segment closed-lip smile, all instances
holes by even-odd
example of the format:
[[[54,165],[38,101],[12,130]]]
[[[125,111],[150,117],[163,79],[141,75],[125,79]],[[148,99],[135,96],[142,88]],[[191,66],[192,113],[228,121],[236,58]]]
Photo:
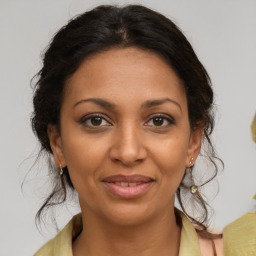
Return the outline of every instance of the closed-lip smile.
[[[143,195],[151,186],[155,181],[155,180],[149,177],[141,175],[115,175],[104,178],[102,181],[107,189],[115,196],[120,198],[127,199],[131,199],[139,197]]]

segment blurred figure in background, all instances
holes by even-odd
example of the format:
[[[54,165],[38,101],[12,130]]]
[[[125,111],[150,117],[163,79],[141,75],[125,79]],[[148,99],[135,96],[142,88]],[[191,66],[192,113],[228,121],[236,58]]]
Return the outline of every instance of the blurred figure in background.
[[[239,256],[243,255],[250,256],[256,256],[256,193],[252,199],[252,204],[250,209],[248,213],[247,213],[224,228],[224,256]],[[256,144],[256,113],[251,125],[251,133],[252,139]]]

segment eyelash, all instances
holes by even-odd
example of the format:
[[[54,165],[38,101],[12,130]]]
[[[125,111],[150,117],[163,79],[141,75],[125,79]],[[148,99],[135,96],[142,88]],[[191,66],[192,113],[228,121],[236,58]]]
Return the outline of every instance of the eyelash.
[[[79,122],[79,123],[84,125],[89,128],[96,129],[100,127],[102,127],[111,126],[112,124],[101,114],[91,114],[82,118]],[[159,129],[163,128],[176,124],[175,120],[171,117],[169,115],[161,114],[154,114],[148,117],[150,119],[144,124],[147,126],[152,126],[155,128]],[[153,122],[154,118],[155,120],[157,118],[162,118],[164,122],[165,121],[169,123],[166,125],[159,125],[161,126],[153,125],[148,125],[148,123]],[[108,124],[102,125],[101,123],[98,125],[93,125],[92,123],[92,119],[97,117],[100,118],[101,122],[105,122]],[[88,122],[89,120],[91,124],[86,123]]]
[[[100,118],[102,123],[103,122],[105,121],[107,124],[102,126],[111,126],[111,123],[108,121],[106,119],[102,114],[89,114],[91,115],[84,116],[79,122],[79,123],[84,125],[89,128],[96,129],[99,127],[102,127],[101,123],[99,126],[95,125],[92,124],[93,117],[94,118]],[[88,122],[89,120],[91,124],[86,123]]]
[[[153,122],[153,120],[157,118],[161,118],[168,123],[167,124],[167,125],[156,126],[156,125],[152,127],[159,129],[167,127],[171,125],[172,125],[176,124],[175,120],[171,117],[169,115],[161,114],[154,114],[150,116],[152,117],[145,123],[147,124],[145,125],[149,126],[151,125],[147,125],[149,122]]]

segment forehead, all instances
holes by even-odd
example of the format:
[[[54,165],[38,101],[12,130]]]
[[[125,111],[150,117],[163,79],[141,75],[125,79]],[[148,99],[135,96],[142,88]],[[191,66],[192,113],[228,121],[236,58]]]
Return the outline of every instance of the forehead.
[[[138,94],[143,98],[162,97],[168,95],[181,100],[186,101],[185,89],[181,81],[174,71],[164,59],[154,52],[140,49],[133,47],[122,49],[111,49],[91,56],[85,59],[75,73],[67,80],[65,97],[75,94],[79,97],[111,97],[114,99],[117,93],[120,97],[129,96],[135,99]]]

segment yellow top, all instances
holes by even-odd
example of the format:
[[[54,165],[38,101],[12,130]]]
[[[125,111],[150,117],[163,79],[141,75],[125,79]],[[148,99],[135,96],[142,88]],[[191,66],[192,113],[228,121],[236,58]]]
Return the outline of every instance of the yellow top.
[[[72,239],[81,231],[82,227],[82,219],[80,213],[72,218],[70,222],[52,239],[43,246],[34,256],[73,256],[72,249]],[[201,256],[200,252],[198,239],[197,234],[191,222],[186,218],[184,214],[181,214],[182,224],[181,239],[179,256]]]
[[[224,256],[256,256],[256,212],[253,213],[248,213],[244,215],[224,228],[223,234],[224,242]]]

